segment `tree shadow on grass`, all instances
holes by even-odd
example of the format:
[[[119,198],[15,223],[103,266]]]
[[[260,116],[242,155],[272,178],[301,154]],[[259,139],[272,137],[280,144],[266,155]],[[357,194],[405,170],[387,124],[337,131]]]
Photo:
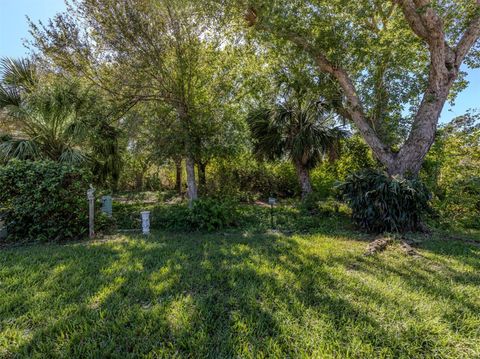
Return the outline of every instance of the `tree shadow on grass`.
[[[62,357],[134,357],[143,356],[172,357],[295,357],[300,356],[373,357],[411,357],[458,354],[455,343],[442,340],[445,335],[453,335],[454,328],[443,326],[439,328],[426,320],[430,314],[441,316],[434,310],[421,310],[410,298],[440,303],[453,295],[436,283],[442,273],[423,274],[420,264],[405,267],[402,261],[390,264],[390,257],[363,258],[363,243],[340,238],[312,236],[301,237],[272,234],[251,236],[233,235],[172,235],[157,233],[150,239],[134,236],[127,239],[82,246],[61,246],[40,254],[28,251],[15,254],[19,276],[34,263],[38,264],[29,282],[20,282],[4,291],[25,290],[24,294],[12,300],[18,302],[32,294],[43,293],[43,300],[35,305],[35,297],[28,299],[28,304],[20,313],[7,309],[18,328],[24,326],[33,318],[44,316],[45,323],[33,320],[31,332],[19,346],[11,345],[9,350],[27,357],[45,354]],[[472,314],[478,307],[458,302],[458,309]],[[14,270],[6,269],[5,274],[12,277]],[[397,287],[389,288],[390,282],[396,283]],[[49,261],[47,253],[54,253]],[[449,263],[443,263],[450,270]]]

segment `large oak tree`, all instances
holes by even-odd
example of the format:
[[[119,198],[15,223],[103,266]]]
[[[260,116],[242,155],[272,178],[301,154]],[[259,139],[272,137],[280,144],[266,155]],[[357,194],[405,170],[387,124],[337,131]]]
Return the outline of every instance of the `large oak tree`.
[[[424,158],[433,143],[439,118],[445,102],[466,84],[461,69],[462,63],[474,67],[479,65],[480,0],[434,1],[427,0],[357,1],[333,0],[286,1],[258,1],[252,2],[234,1],[236,11],[245,10],[244,19],[258,36],[265,36],[270,46],[276,46],[278,41],[293,44],[308,54],[320,72],[330,74],[335,80],[343,94],[342,104],[336,110],[352,121],[372,150],[377,159],[381,161],[391,175],[416,175],[420,169]],[[401,122],[408,131],[400,143],[391,143],[386,136],[388,125],[393,122]]]

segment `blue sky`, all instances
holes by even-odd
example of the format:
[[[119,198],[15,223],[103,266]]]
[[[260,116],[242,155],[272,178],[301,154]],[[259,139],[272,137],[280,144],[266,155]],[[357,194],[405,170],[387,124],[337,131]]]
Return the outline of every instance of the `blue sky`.
[[[28,15],[33,21],[38,22],[38,20],[46,21],[58,12],[65,10],[65,5],[63,0],[0,0],[0,56],[19,57],[25,56],[27,51],[23,46],[23,39],[29,37],[26,15]]]
[[[0,0],[0,56],[19,57],[25,56],[27,51],[22,44],[24,39],[29,37],[26,15],[36,22],[39,20],[46,21],[56,13],[65,9],[64,0]],[[467,79],[470,81],[470,86],[457,97],[455,106],[452,108],[447,104],[444,109],[441,120],[443,122],[448,121],[454,117],[465,113],[468,108],[480,108],[480,69],[470,70],[467,69],[468,75]]]

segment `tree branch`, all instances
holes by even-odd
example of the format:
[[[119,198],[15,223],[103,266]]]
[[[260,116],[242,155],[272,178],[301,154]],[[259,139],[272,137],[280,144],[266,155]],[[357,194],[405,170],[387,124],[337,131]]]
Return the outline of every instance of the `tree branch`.
[[[457,77],[461,63],[470,49],[478,39],[480,35],[480,13],[472,20],[454,50],[446,42],[443,26],[443,22],[438,16],[430,5],[430,0],[395,0],[401,4],[405,15],[413,31],[417,33],[414,27],[419,24],[414,21],[420,21],[426,33],[419,34],[428,42],[430,53],[430,66],[429,83],[415,118],[408,138],[400,150],[398,156],[405,159],[403,167],[410,163],[410,168],[401,168],[400,173],[408,169],[415,173],[419,171],[423,159],[434,140],[438,119],[451,87]],[[415,12],[422,15],[410,14],[411,6],[415,5]],[[480,7],[480,0],[477,0],[477,7]]]
[[[455,49],[455,65],[458,69],[463,61],[468,52],[475,43],[480,37],[480,0],[477,1],[478,14],[472,21],[468,27],[459,41]]]
[[[412,0],[393,0],[394,3],[398,4],[401,8],[408,23],[411,28],[415,33],[418,36],[425,41],[429,43],[429,32],[424,23],[420,15],[416,6]]]
[[[331,74],[337,81],[345,94],[348,104],[343,115],[353,121],[365,139],[372,149],[375,155],[384,162],[392,161],[393,155],[390,149],[380,140],[375,131],[367,121],[362,104],[357,93],[355,86],[345,69],[331,63],[323,53],[315,47],[301,35],[291,31],[273,29],[267,24],[263,22],[257,22],[257,14],[255,14],[253,26],[268,32],[273,32],[278,34],[286,40],[288,40],[299,47],[312,56],[321,72]]]

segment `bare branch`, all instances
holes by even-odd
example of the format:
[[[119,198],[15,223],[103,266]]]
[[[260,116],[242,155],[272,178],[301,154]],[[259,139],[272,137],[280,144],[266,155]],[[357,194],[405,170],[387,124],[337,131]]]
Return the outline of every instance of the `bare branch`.
[[[463,61],[468,52],[475,43],[480,37],[480,9],[479,14],[475,17],[467,28],[457,45],[455,51],[455,65],[458,69]],[[480,8],[480,0],[477,0],[477,7]]]
[[[332,64],[322,52],[311,44],[306,38],[301,35],[291,31],[284,30],[272,29],[269,24],[262,22],[256,22],[254,25],[259,29],[269,32],[275,32],[285,39],[291,42],[301,48],[313,57],[320,71],[326,73],[331,74],[337,81],[345,94],[348,104],[344,110],[345,111],[343,115],[353,121],[368,143],[377,157],[388,161],[392,160],[393,155],[388,146],[384,145],[377,135],[375,131],[370,125],[366,118],[362,104],[353,82],[346,71],[342,67]]]

